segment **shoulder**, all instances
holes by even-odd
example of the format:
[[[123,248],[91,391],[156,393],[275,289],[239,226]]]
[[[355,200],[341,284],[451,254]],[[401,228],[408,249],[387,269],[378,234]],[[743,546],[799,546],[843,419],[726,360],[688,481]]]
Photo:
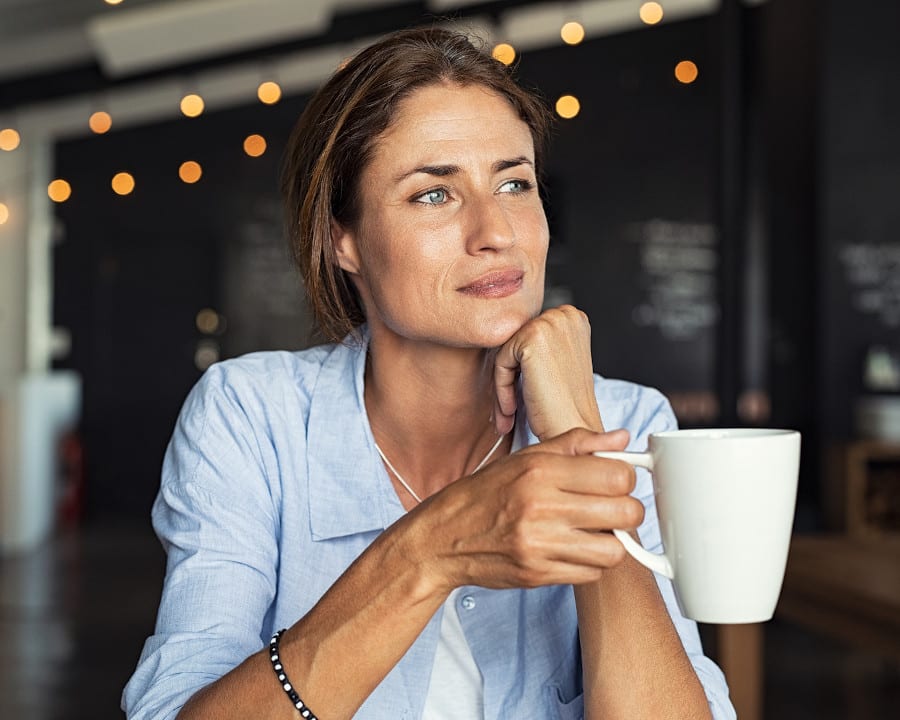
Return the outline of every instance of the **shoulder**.
[[[334,346],[325,345],[295,352],[281,351],[256,352],[215,363],[207,369],[190,395],[204,397],[219,396],[241,406],[256,401],[270,401],[287,397],[303,400],[310,396],[322,367]]]
[[[631,433],[633,442],[653,432],[673,429],[677,427],[677,421],[666,397],[658,389],[623,380],[608,378],[594,374],[594,388],[604,425],[607,429],[626,428]]]

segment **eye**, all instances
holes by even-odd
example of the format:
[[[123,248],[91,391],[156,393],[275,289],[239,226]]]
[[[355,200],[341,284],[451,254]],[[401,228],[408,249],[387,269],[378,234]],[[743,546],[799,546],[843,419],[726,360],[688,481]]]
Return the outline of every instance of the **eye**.
[[[499,192],[506,193],[519,194],[527,192],[533,188],[533,183],[527,180],[521,179],[513,179],[505,182],[499,187]]]
[[[422,204],[435,205],[446,203],[448,200],[448,191],[442,188],[434,188],[423,193],[415,197],[414,201]]]

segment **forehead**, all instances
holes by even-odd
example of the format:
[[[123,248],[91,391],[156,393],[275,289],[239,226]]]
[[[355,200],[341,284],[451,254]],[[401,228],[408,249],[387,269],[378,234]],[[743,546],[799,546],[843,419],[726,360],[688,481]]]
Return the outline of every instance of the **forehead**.
[[[511,152],[533,158],[533,139],[529,127],[518,115],[511,103],[503,96],[481,85],[461,85],[453,83],[431,84],[415,90],[398,104],[391,123],[375,142],[375,157],[394,156],[398,161],[411,154],[419,155],[433,150],[438,152],[466,148],[471,152],[480,148],[497,152]]]

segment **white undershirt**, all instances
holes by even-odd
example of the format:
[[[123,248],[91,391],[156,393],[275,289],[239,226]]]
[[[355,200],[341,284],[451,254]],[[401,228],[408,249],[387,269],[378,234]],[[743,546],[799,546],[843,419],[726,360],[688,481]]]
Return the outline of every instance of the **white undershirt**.
[[[483,717],[483,679],[465,637],[456,606],[460,588],[451,592],[444,605],[440,634],[422,716],[422,720],[471,720]]]

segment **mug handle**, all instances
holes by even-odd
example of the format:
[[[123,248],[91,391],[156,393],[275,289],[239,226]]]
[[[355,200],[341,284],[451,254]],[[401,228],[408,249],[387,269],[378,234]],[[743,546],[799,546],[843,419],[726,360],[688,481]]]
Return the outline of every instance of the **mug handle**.
[[[627,531],[619,529],[611,530],[615,536],[623,545],[628,553],[636,560],[649,569],[670,579],[674,579],[674,573],[670,560],[664,553],[660,554],[651,553],[634,540]],[[592,454],[602,458],[624,461],[634,466],[644,468],[652,472],[653,468],[653,456],[648,452],[597,451]]]

